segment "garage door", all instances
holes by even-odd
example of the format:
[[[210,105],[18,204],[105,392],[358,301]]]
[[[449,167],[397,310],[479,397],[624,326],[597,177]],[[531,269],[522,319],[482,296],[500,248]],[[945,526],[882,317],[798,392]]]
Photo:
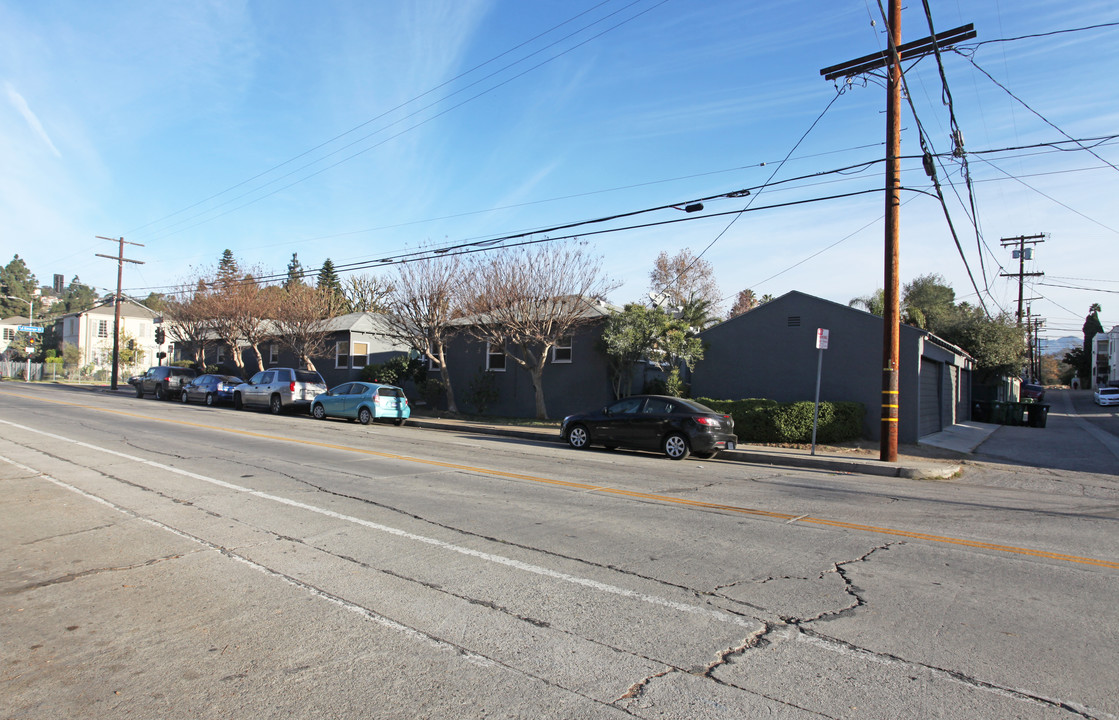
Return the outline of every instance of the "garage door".
[[[940,374],[943,369],[943,364],[922,358],[920,367],[919,398],[919,429],[918,436],[923,436],[940,431],[943,427],[941,408],[941,379]]]

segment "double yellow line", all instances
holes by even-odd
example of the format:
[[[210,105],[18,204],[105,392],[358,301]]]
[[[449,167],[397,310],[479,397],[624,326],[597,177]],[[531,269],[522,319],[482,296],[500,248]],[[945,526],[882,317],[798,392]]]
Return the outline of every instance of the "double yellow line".
[[[431,460],[338,444],[286,437],[152,416],[118,410],[0,391],[4,395],[152,421],[210,430],[275,441],[293,443],[366,455],[436,467],[573,489],[675,505],[699,508],[806,524],[900,537],[1024,556],[1034,557],[1119,570],[1119,562],[1013,546],[856,523],[722,504],[562,480],[441,461]]]

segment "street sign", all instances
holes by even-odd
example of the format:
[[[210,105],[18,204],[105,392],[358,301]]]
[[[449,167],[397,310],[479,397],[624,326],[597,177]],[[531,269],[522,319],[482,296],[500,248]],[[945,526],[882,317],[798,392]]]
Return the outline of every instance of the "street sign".
[[[19,332],[23,332],[42,333],[44,328],[36,326],[21,325],[17,328]]]
[[[829,330],[822,328],[817,328],[816,345],[816,349],[825,350],[828,348]]]

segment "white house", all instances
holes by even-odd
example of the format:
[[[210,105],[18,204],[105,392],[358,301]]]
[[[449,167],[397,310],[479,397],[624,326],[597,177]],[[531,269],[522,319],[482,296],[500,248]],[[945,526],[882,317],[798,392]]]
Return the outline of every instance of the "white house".
[[[19,331],[19,326],[24,326],[29,325],[31,321],[25,316],[13,316],[0,320],[0,354],[6,357],[10,344],[16,337]],[[22,354],[24,350],[18,351]]]
[[[1093,388],[1110,385],[1119,386],[1119,326],[1114,326],[1110,331],[1103,333],[1097,333],[1092,339],[1092,351],[1091,355]]]
[[[115,310],[111,299],[106,303],[81,312],[64,315],[58,322],[63,343],[79,347],[81,367],[92,365],[98,368],[111,369],[112,361],[114,317]],[[158,362],[156,356],[159,350],[155,340],[155,312],[126,298],[121,302],[121,343],[133,342],[143,352],[136,368],[143,369]]]

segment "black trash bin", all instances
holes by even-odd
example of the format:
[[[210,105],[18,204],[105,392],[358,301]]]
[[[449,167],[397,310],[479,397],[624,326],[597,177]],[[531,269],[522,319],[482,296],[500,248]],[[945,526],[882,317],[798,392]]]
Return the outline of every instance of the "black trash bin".
[[[1027,406],[1027,420],[1029,427],[1046,428],[1047,416],[1050,406],[1049,404],[1032,403]]]

